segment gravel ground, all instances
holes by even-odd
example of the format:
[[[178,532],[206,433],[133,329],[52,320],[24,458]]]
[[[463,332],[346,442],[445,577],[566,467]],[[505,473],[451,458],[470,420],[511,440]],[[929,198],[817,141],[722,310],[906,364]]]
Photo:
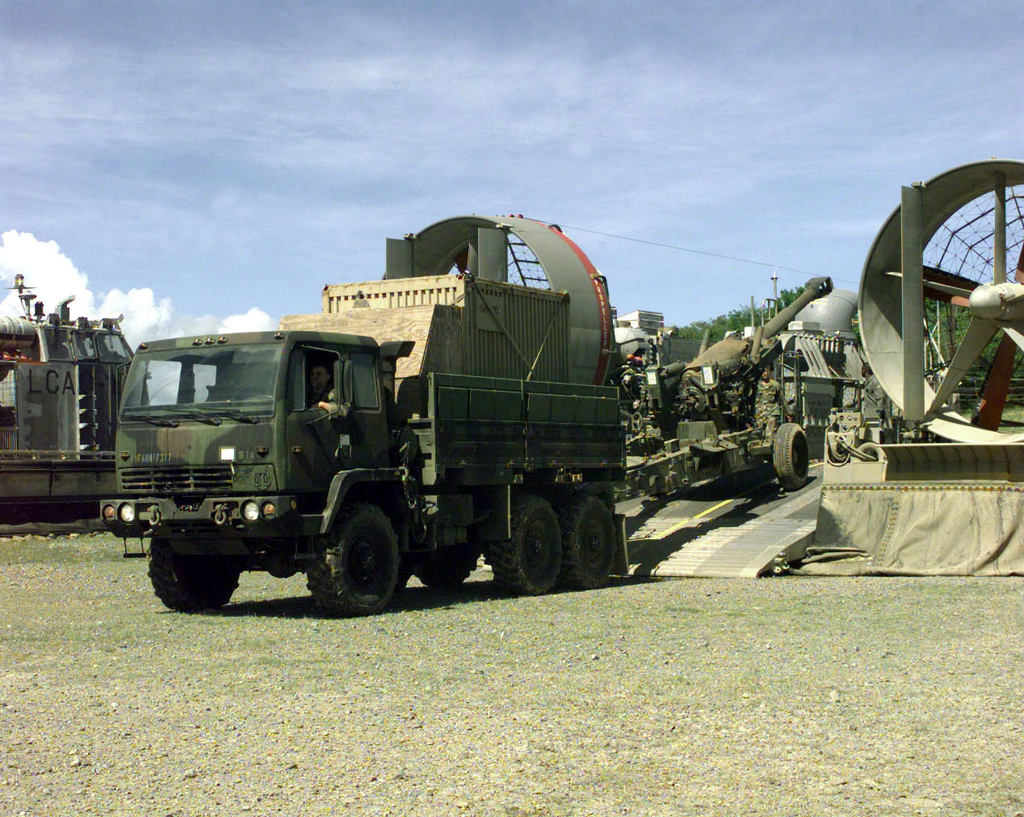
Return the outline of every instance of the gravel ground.
[[[143,561],[120,559],[121,543],[105,535],[0,540],[0,753],[0,815],[513,815],[1024,815],[1024,600],[1021,579],[802,578],[625,582],[601,591],[516,599],[497,595],[483,572],[455,592],[409,587],[386,615],[354,620],[320,618],[306,595],[304,580],[245,574],[232,604],[219,614],[188,616],[165,611],[151,593]]]

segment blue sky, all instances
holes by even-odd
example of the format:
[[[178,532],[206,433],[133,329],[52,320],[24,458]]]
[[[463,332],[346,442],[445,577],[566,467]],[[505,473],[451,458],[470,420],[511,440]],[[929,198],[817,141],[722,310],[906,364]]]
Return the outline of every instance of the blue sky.
[[[772,267],[779,266],[780,286],[799,286],[809,275],[831,274],[840,286],[855,289],[871,241],[899,199],[900,186],[990,156],[1024,158],[1024,117],[1020,103],[1024,6],[1019,0],[836,2],[467,2],[51,2],[0,1],[0,276],[29,268],[33,284],[80,288],[79,306],[139,310],[136,333],[165,334],[201,319],[275,321],[282,314],[318,311],[323,284],[381,278],[385,237],[398,237],[454,215],[518,213],[562,225],[607,277],[618,310],[657,309],[675,324],[712,316],[770,294]],[[654,246],[664,244],[760,262],[753,264]]]

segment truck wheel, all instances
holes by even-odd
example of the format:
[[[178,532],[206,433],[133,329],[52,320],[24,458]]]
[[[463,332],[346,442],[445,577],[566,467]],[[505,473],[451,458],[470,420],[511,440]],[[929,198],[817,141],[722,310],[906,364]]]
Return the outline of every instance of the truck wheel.
[[[188,613],[220,608],[227,604],[237,586],[241,570],[235,561],[223,556],[198,556],[176,554],[166,539],[154,538],[150,545],[148,573],[156,596],[170,609]]]
[[[786,491],[795,491],[802,487],[807,481],[809,461],[809,449],[803,429],[799,425],[792,423],[781,424],[776,434],[773,445],[773,464],[780,484]]]
[[[394,592],[400,563],[397,539],[390,522],[379,507],[371,503],[354,502],[340,514],[326,546],[316,559],[307,566],[307,585],[317,606],[329,613],[343,615],[366,615],[380,612],[388,605]]]
[[[453,588],[462,584],[476,568],[480,552],[466,544],[438,549],[423,559],[416,568],[415,575],[425,586],[432,587]]]
[[[583,495],[561,508],[559,515],[562,532],[562,563],[559,578],[559,584],[567,587],[581,589],[595,589],[607,585],[614,564],[616,543],[612,513],[599,498],[589,495]]]
[[[528,495],[515,499],[512,508],[512,535],[510,540],[493,543],[489,554],[495,579],[501,585],[514,593],[526,595],[539,595],[548,592],[554,585],[558,577],[561,561],[561,533],[557,516],[547,501],[537,496]]]

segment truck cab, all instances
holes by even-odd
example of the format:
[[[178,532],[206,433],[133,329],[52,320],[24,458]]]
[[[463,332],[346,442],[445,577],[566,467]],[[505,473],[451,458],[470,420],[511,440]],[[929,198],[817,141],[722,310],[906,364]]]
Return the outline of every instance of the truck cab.
[[[125,537],[149,535],[168,540],[175,552],[232,555],[253,558],[282,547],[294,554],[294,538],[316,534],[320,528],[326,492],[338,471],[387,469],[390,461],[388,406],[393,399],[384,386],[379,345],[369,337],[307,332],[267,332],[160,341],[141,345],[126,380],[116,444],[119,499],[101,502],[101,516],[111,529]],[[327,369],[331,409],[320,408],[310,385],[313,368]]]

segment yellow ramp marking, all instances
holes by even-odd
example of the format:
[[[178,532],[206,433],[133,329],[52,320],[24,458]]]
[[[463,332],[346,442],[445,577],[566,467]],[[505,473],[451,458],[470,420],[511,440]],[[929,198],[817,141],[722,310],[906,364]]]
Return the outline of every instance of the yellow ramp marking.
[[[701,512],[691,517],[684,518],[667,529],[660,531],[650,536],[647,540],[661,540],[688,526],[711,513],[719,509],[736,501],[736,499],[728,499],[708,508]]]

